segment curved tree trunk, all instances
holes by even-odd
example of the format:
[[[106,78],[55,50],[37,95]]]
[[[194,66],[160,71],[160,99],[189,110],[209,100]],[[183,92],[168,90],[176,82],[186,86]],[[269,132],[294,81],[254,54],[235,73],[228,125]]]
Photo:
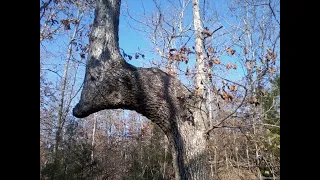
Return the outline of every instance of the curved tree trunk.
[[[82,118],[104,109],[115,109],[119,108],[133,110],[145,116],[149,119],[157,124],[166,134],[171,144],[174,160],[174,165],[177,180],[208,180],[210,176],[210,167],[206,158],[206,145],[205,129],[208,120],[206,112],[201,109],[204,99],[196,93],[192,93],[178,80],[157,68],[138,68],[126,63],[119,52],[118,37],[118,31],[120,7],[120,0],[97,0],[93,28],[90,38],[90,47],[85,76],[84,85],[79,102],[72,111],[75,117]]]

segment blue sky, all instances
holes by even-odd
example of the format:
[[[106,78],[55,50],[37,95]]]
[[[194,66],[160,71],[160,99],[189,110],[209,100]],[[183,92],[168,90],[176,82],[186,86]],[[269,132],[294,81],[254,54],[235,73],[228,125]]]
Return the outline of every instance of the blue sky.
[[[153,48],[150,43],[148,37],[140,32],[138,32],[129,26],[129,22],[132,27],[140,27],[140,25],[126,16],[126,7],[129,7],[129,11],[133,14],[135,13],[139,14],[143,14],[145,11],[145,14],[150,15],[156,8],[152,0],[122,0],[122,10],[123,14],[120,16],[119,35],[119,41],[120,47],[124,49],[128,54],[133,54],[136,52],[142,52],[146,54],[146,58],[151,58],[149,59],[160,57],[154,54]],[[191,21],[192,10],[190,5],[186,12],[186,21]],[[156,0],[162,6],[164,10],[168,5],[169,6],[167,1]],[[137,66],[142,66],[140,61],[131,60],[130,63]],[[192,38],[189,42],[194,42]],[[178,2],[177,0],[173,2]]]
[[[146,59],[144,60],[140,58],[137,60],[134,59],[128,62],[136,66],[142,66],[144,61],[150,60],[154,58],[157,59],[161,59],[158,55],[154,53],[154,50],[146,34],[142,34],[141,32],[138,32],[130,27],[129,24],[130,22],[130,25],[138,28],[140,25],[127,17],[126,12],[127,5],[133,15],[135,11],[138,14],[144,14],[142,13],[150,14],[151,12],[156,10],[154,3],[150,0],[137,0],[133,1],[129,0],[124,0],[122,3],[122,10],[123,14],[120,16],[119,35],[119,41],[120,47],[124,49],[126,53],[132,55],[137,52],[140,52],[144,54]],[[227,2],[220,0],[216,1],[212,1],[213,5],[211,8],[213,10],[218,10],[222,15],[226,15]],[[230,74],[232,79],[239,80],[243,74],[243,70],[239,68]],[[225,63],[229,62],[233,63],[237,62],[235,58],[224,55],[220,57]],[[192,10],[190,4],[186,16],[187,21],[192,21]],[[194,66],[195,58],[191,54],[190,59],[188,64],[189,68]],[[188,45],[191,47],[194,44],[193,35]],[[167,1],[158,1],[159,3],[162,2],[164,8],[169,5],[163,3],[167,3]],[[225,27],[229,26],[223,21],[219,24]],[[181,69],[186,69],[185,63],[181,63]],[[205,15],[208,15],[212,12],[207,10]],[[203,1],[200,1],[201,5],[201,9],[203,6]],[[219,8],[214,7],[218,3]],[[219,27],[216,23],[215,27]],[[240,67],[240,64],[237,66]]]

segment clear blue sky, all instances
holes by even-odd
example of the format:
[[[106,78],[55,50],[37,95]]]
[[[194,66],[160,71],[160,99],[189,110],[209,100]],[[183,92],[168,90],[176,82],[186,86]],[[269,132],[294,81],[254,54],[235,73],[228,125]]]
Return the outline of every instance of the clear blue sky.
[[[149,41],[147,35],[137,31],[130,27],[129,24],[136,28],[142,26],[134,21],[127,17],[126,12],[127,14],[126,7],[129,7],[130,11],[133,15],[135,11],[138,14],[144,14],[144,10],[146,14],[151,14],[151,12],[156,10],[155,6],[152,0],[122,0],[122,13],[124,13],[120,16],[119,35],[119,41],[120,47],[124,49],[127,54],[134,55],[135,52],[142,52],[145,56],[145,61],[155,58],[156,59],[160,59],[158,55],[154,53],[154,50]],[[227,15],[223,12],[226,12],[227,5],[226,1],[218,0],[213,2],[212,10],[217,10],[223,15]],[[231,74],[231,78],[239,80],[243,73],[242,69],[239,68],[238,70],[232,70],[236,72]],[[137,60],[134,59],[128,62],[136,66],[142,66],[143,59],[140,58]],[[227,56],[222,56],[221,58],[224,62],[228,62],[235,63],[237,59]],[[194,56],[189,56],[190,59],[188,65],[190,67],[194,66],[195,61]],[[186,19],[191,20],[192,10],[190,5],[187,12],[188,13]],[[168,6],[168,1],[158,1],[158,2],[166,6],[162,7]],[[194,41],[192,36],[189,44],[191,45]],[[204,1],[200,0],[201,8],[203,7],[203,2]],[[206,15],[208,15],[212,12],[206,10]],[[215,8],[215,4],[219,4],[219,8]],[[182,69],[186,68],[183,62],[182,64]],[[223,22],[223,24],[226,28],[228,25]],[[240,65],[237,66],[240,67]]]

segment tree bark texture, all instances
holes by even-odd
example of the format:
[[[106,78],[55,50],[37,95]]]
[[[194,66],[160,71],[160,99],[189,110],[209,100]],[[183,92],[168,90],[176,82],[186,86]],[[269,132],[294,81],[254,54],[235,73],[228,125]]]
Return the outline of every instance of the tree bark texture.
[[[205,110],[201,110],[203,98],[194,93],[189,91],[181,82],[172,76],[156,68],[141,68],[135,67],[125,62],[120,53],[118,41],[118,33],[120,6],[120,0],[96,0],[95,18],[93,25],[93,30],[90,36],[90,47],[87,61],[85,78],[80,100],[73,110],[74,117],[82,118],[86,117],[93,113],[106,109],[126,109],[133,110],[145,116],[150,120],[157,124],[166,134],[170,142],[173,151],[174,165],[177,180],[208,180],[210,176],[210,169],[206,154],[206,148],[205,125],[207,122],[207,114]]]

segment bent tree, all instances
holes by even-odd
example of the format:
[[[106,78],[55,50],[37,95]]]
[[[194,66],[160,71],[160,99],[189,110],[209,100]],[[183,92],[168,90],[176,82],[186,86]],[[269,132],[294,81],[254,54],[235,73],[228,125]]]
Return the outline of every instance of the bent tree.
[[[119,50],[118,36],[119,18],[121,0],[96,0],[95,16],[92,31],[89,39],[90,47],[87,62],[83,88],[81,94],[80,100],[73,110],[73,115],[79,118],[83,118],[88,116],[93,113],[106,109],[126,109],[133,110],[145,116],[159,126],[167,136],[172,148],[174,170],[175,168],[176,179],[183,180],[205,180],[209,179],[210,169],[207,158],[207,132],[209,125],[208,113],[205,108],[204,89],[203,81],[205,77],[203,71],[203,60],[204,56],[203,47],[202,27],[200,20],[199,0],[193,0],[193,11],[195,32],[196,68],[197,69],[194,92],[189,91],[179,80],[157,68],[143,68],[135,67],[127,63],[122,57]]]

